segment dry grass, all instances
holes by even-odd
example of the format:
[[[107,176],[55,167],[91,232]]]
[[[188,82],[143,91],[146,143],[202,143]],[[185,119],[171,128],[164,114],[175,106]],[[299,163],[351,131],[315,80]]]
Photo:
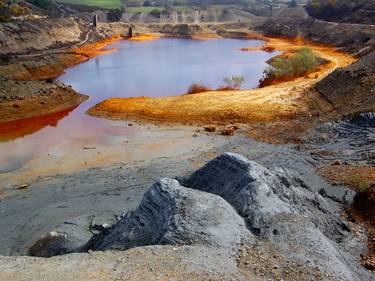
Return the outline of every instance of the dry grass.
[[[375,184],[375,167],[367,167],[369,166],[362,167],[358,167],[346,165],[330,165],[328,166],[324,166],[319,169],[319,173],[329,180],[333,182],[340,183],[351,187],[358,191],[363,191],[367,189],[372,185]]]

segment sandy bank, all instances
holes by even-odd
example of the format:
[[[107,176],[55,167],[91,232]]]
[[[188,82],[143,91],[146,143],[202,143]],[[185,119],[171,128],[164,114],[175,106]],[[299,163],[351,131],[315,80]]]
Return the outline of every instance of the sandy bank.
[[[32,122],[27,119],[60,112],[77,106],[88,98],[86,95],[79,94],[70,88],[60,87],[55,88],[50,88],[48,91],[44,90],[39,94],[34,94],[26,97],[22,97],[14,100],[7,100],[0,102],[0,112],[2,113],[0,117],[0,131],[1,139],[9,139],[12,131],[17,131],[22,135],[20,128],[25,127],[20,125],[21,123],[35,126],[38,122]],[[21,120],[23,121],[15,122],[17,120]],[[4,136],[5,132],[7,136]]]
[[[235,91],[212,91],[199,94],[157,98],[138,97],[134,98],[115,98],[106,100],[90,109],[87,114],[110,119],[132,119],[149,122],[186,123],[226,123],[230,122],[243,123],[255,123],[265,121],[276,121],[293,119],[299,115],[311,115],[314,110],[311,106],[311,99],[319,99],[318,94],[314,97],[305,93],[312,86],[337,68],[347,66],[355,61],[354,57],[337,51],[333,48],[303,41],[277,38],[269,38],[258,35],[257,39],[266,39],[266,47],[285,52],[291,52],[307,44],[319,56],[330,62],[311,75],[280,84],[259,89]],[[254,49],[245,49],[249,51]]]

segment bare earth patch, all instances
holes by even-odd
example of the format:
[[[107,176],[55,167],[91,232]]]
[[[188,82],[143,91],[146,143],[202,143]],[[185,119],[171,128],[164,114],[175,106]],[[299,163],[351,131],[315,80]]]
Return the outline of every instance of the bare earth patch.
[[[40,95],[32,95],[32,96],[20,99],[0,102],[0,112],[2,113],[0,117],[0,131],[2,131],[2,127],[7,127],[8,133],[11,127],[13,121],[17,120],[26,119],[38,116],[42,116],[48,114],[60,112],[77,106],[88,98],[86,95],[79,94],[73,90],[66,88],[57,88],[49,91],[48,93]],[[13,127],[15,128],[19,126],[19,125]]]
[[[353,188],[358,191],[364,190],[375,184],[375,167],[371,167],[367,166],[361,167],[346,165],[331,165],[327,166],[323,166],[319,169],[319,173],[328,179],[333,182],[344,184]]]
[[[104,39],[94,43],[90,43],[86,44],[66,50],[62,50],[58,52],[52,53],[46,52],[46,55],[50,55],[55,56],[55,59],[51,61],[43,61],[43,58],[40,59],[41,63],[28,65],[27,63],[17,64],[11,64],[0,67],[0,75],[4,76],[10,79],[19,80],[43,80],[57,77],[63,74],[65,69],[73,66],[102,54],[104,54],[116,51],[115,49],[104,50],[105,47],[117,41],[122,39],[122,36],[112,36],[112,37]],[[25,55],[21,57],[27,61],[28,58],[33,58],[33,55]]]

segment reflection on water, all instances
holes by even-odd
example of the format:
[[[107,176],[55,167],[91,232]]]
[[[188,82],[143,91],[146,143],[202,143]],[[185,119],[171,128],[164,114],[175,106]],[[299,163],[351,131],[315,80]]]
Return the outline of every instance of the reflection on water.
[[[65,145],[80,146],[100,144],[110,144],[116,136],[125,136],[130,133],[122,123],[92,117],[85,115],[85,111],[93,105],[109,97],[149,96],[153,97],[183,94],[192,83],[196,82],[205,84],[214,88],[221,86],[224,77],[235,75],[243,75],[247,79],[242,88],[252,88],[256,87],[268,59],[275,55],[261,51],[251,52],[240,52],[240,48],[258,45],[262,41],[252,40],[236,40],[230,39],[202,40],[162,39],[161,40],[140,42],[122,41],[113,44],[110,48],[118,48],[117,52],[100,56],[67,70],[65,74],[58,79],[72,86],[76,91],[89,95],[89,99],[76,108],[59,113],[10,124],[4,124],[0,126],[0,172],[10,171],[21,167],[38,155],[50,153]]]
[[[45,127],[49,126],[53,127],[57,127],[59,120],[67,116],[70,112],[74,110],[77,106],[58,112],[29,118],[20,120],[12,121],[4,123],[0,123],[0,142],[8,142],[37,132]]]

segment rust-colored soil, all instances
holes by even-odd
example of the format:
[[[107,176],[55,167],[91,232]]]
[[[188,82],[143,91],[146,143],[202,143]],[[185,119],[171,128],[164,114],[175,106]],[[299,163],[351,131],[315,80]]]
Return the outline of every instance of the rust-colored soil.
[[[328,179],[332,182],[341,183],[351,187],[357,190],[362,190],[367,188],[370,186],[375,184],[375,167],[367,166],[361,167],[346,165],[326,165],[328,166],[323,166],[319,168],[319,173]]]
[[[150,41],[160,39],[160,36],[156,34],[148,33],[150,34],[138,34],[128,39],[130,41]]]
[[[35,95],[21,100],[1,102],[0,105],[0,127],[10,129],[9,122],[17,120],[26,119],[33,117],[59,112],[77,106],[88,98],[86,95],[79,94],[72,90],[66,89],[53,89],[50,93],[42,95]]]
[[[68,115],[72,111],[78,106],[73,107],[64,110],[30,118],[0,123],[0,142],[5,142],[13,140],[27,135],[32,134],[48,126],[55,127],[60,120]]]
[[[113,98],[103,101],[89,110],[87,114],[110,119],[133,119],[141,121],[158,123],[162,122],[173,123],[219,123],[223,124],[232,123],[238,123],[255,124],[295,120],[296,118],[310,116],[315,113],[314,106],[329,110],[329,106],[320,97],[318,93],[308,91],[314,84],[339,67],[344,67],[354,62],[355,58],[349,55],[339,52],[333,48],[314,44],[300,40],[294,40],[275,38],[267,38],[267,48],[272,48],[286,52],[290,52],[307,45],[318,55],[330,62],[320,68],[319,72],[309,76],[278,84],[258,89],[234,91],[213,91],[192,95],[186,95],[170,97],[154,98],[141,97],[133,98]]]
[[[116,51],[115,49],[102,50],[107,46],[123,38],[120,36],[115,36],[93,43],[88,44],[55,54],[56,58],[54,62],[48,62],[39,64],[41,65],[31,66],[33,67],[27,66],[25,67],[10,65],[9,68],[11,75],[6,75],[8,78],[16,80],[43,80],[51,78],[55,78],[63,74],[65,69],[90,59],[96,56]],[[4,67],[3,72],[7,71],[6,67]],[[11,69],[15,67],[18,69]]]

